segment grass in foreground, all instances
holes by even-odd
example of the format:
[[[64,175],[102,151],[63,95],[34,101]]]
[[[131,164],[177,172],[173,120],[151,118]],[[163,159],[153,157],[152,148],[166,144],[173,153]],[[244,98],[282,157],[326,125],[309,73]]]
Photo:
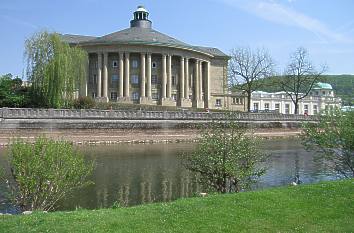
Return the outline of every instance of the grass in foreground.
[[[140,232],[267,232],[354,232],[354,179],[290,187],[275,188],[262,191],[250,192],[236,194],[218,195],[201,198],[182,199],[169,203],[159,203],[119,209],[83,210],[71,212],[39,213],[23,216],[0,216],[0,232]]]

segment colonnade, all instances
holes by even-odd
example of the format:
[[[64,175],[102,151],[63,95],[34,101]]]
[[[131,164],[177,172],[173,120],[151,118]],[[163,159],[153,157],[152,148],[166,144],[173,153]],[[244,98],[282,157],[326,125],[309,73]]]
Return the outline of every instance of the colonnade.
[[[192,100],[201,101],[206,101],[210,100],[210,61],[201,60],[196,58],[192,58],[181,56],[179,56],[179,69],[177,74],[179,78],[178,98],[189,100],[191,95],[194,96]],[[152,53],[140,53],[140,70],[139,79],[140,97],[150,99],[152,98]],[[119,57],[118,61],[119,65],[119,79],[117,93],[118,91],[118,99],[130,99],[130,73],[131,69],[129,52],[119,52]],[[167,54],[161,54],[161,73],[157,75],[161,78],[161,83],[160,96],[162,100],[172,98],[172,57],[175,55]],[[101,98],[103,97],[108,99],[108,52],[101,53],[97,53],[98,57],[97,74],[97,87],[96,97]],[[193,78],[193,89],[191,94],[189,78]],[[193,73],[190,72],[190,62],[193,67]]]

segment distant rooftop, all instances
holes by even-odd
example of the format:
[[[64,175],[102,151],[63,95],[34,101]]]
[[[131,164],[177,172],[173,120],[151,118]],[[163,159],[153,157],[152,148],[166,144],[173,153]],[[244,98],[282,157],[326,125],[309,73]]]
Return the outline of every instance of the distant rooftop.
[[[333,89],[331,85],[332,84],[319,82],[316,84],[315,85],[313,89],[327,89],[331,90]]]

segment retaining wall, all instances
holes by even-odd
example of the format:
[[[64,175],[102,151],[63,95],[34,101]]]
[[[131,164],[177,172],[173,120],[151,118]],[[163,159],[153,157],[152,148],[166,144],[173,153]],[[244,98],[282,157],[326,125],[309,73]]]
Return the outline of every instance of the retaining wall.
[[[170,111],[128,111],[85,109],[80,110],[68,109],[42,109],[20,108],[0,108],[0,129],[38,129],[43,128],[48,129],[52,128],[65,129],[106,129],[133,128],[193,128],[214,120],[230,120],[230,114],[219,112],[201,112],[179,111],[174,112]],[[233,113],[232,118],[248,126],[275,128],[286,127],[299,127],[302,122],[309,121],[316,121],[316,117],[312,116],[296,115],[287,115],[276,113]]]

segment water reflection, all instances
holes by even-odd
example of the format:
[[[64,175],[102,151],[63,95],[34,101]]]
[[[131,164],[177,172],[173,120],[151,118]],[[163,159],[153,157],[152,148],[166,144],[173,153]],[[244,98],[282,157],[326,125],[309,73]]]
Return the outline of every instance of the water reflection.
[[[170,201],[178,198],[189,197],[194,195],[202,191],[197,181],[197,177],[185,170],[182,163],[180,153],[189,153],[195,149],[196,144],[143,144],[139,145],[121,144],[120,145],[83,147],[80,148],[88,160],[94,160],[96,164],[96,168],[91,178],[96,184],[84,188],[62,202],[62,210],[74,209],[78,207],[93,209],[93,208],[110,207],[117,201],[121,206],[127,206],[162,201]],[[253,188],[261,188],[273,186],[287,185],[293,181],[295,176],[299,176],[302,182],[307,183],[322,180],[335,179],[326,170],[322,163],[313,161],[314,152],[306,152],[298,140],[272,140],[266,142],[262,145],[262,149],[267,153],[271,153],[271,158],[267,163],[268,171]],[[0,161],[4,161],[3,151],[0,150]]]

